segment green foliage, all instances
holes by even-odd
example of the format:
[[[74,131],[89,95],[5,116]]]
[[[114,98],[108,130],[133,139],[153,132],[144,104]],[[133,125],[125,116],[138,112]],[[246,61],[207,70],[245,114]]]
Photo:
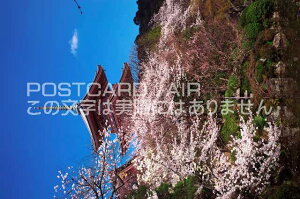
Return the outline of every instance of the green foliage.
[[[264,63],[258,63],[256,67],[255,73],[256,79],[259,83],[262,83],[263,81],[263,77],[266,76],[271,77],[273,72],[273,67],[274,63],[272,61],[268,60]]]
[[[261,63],[257,65],[255,73],[256,79],[260,84],[263,80],[264,69],[264,65]]]
[[[255,42],[253,41],[246,40],[242,41],[242,47],[246,49],[252,48],[254,46]]]
[[[246,71],[249,66],[249,62],[246,62],[242,64],[241,71],[242,76],[241,81],[241,92],[244,93],[246,91],[248,91],[248,93],[251,92],[251,87],[248,77],[246,75]]]
[[[228,81],[228,88],[231,89],[237,89],[238,84],[238,80],[236,76],[230,76],[230,77]]]
[[[264,130],[263,129],[266,125],[267,124],[266,120],[267,119],[260,115],[257,116],[256,115],[253,121],[254,125],[260,130]]]
[[[267,41],[266,44],[269,45],[273,45],[273,41]]]
[[[196,177],[190,176],[184,180],[180,181],[176,184],[174,188],[174,192],[172,195],[172,199],[193,199],[194,197],[195,192],[197,191],[196,182]]]
[[[263,26],[263,27],[267,28],[271,27],[272,23],[272,20],[269,18],[265,19],[264,19],[262,24]]]
[[[272,68],[274,64],[272,61],[268,60],[266,62],[266,66],[267,70],[272,70]]]
[[[253,48],[255,43],[256,39],[261,31],[265,28],[269,27],[271,23],[270,18],[273,12],[274,8],[274,2],[271,0],[258,0],[256,1],[255,1],[246,8],[243,12],[240,18],[240,23],[244,30],[246,37],[249,40],[242,43],[242,46],[247,49],[248,48]]]
[[[218,85],[222,82],[221,78],[226,78],[226,73],[224,72],[217,71],[219,72],[216,72],[212,81],[216,84]]]
[[[264,91],[267,91],[268,89],[266,84],[264,84],[266,83],[262,84],[262,87]]]
[[[183,39],[187,40],[192,38],[194,34],[198,31],[199,27],[195,26],[193,26],[188,28],[187,28],[182,31],[181,35]]]
[[[227,89],[225,93],[225,97],[229,97],[233,96],[234,92],[237,90],[238,86],[238,82],[239,82],[237,77],[233,75],[231,76],[230,76],[228,80],[228,84]]]
[[[254,143],[255,142],[259,142],[261,138],[261,136],[257,133],[256,133],[253,138]]]
[[[257,23],[250,23],[246,25],[244,29],[245,29],[245,33],[247,38],[251,40],[256,40],[256,39],[258,35],[263,29],[261,24]]]
[[[171,199],[172,199],[172,195],[169,191],[172,187],[172,185],[167,183],[163,183],[156,189],[155,190],[157,194],[158,198]]]
[[[147,198],[147,194],[149,190],[146,186],[141,186],[136,190],[134,191],[130,194],[125,197],[128,199],[143,199]]]
[[[274,8],[274,4],[272,0],[258,0],[254,2],[244,10],[240,19],[241,26],[243,27],[251,23],[259,23],[263,24],[266,19],[271,15]]]
[[[229,97],[233,96],[234,92],[235,91],[230,90],[226,90],[225,93],[225,97]]]
[[[240,50],[239,47],[237,47],[233,49],[230,55],[230,59],[234,61],[235,60],[237,60],[240,54]]]
[[[249,94],[251,92],[251,88],[250,83],[247,77],[245,77],[242,79],[241,86],[241,92],[244,93],[246,91],[248,91]]]
[[[238,124],[239,120],[237,114],[234,114],[230,113],[232,114],[223,115],[224,123],[221,129],[221,138],[226,145],[230,140],[231,136],[238,136],[239,134],[239,128]]]
[[[241,72],[244,73],[246,73],[246,71],[250,64],[249,65],[249,61],[247,61],[243,63],[241,68]]]
[[[235,162],[237,158],[236,157],[236,151],[234,151],[230,153],[230,160],[233,164]]]
[[[155,190],[159,199],[193,199],[194,197],[195,192],[197,191],[197,187],[196,183],[197,183],[196,177],[192,176],[190,176],[185,179],[181,181],[179,181],[173,188],[172,185],[167,183],[163,183],[158,187]],[[134,199],[145,199],[149,190],[146,187],[142,186],[139,189],[133,192],[128,196],[125,198]]]
[[[155,27],[144,34],[138,39],[138,45],[139,45],[145,48],[151,49],[159,42],[161,35],[161,27],[157,26],[159,27]]]
[[[268,199],[300,199],[300,192],[299,185],[298,185],[294,182],[290,181],[286,181],[281,185],[276,187],[270,188],[270,189],[266,191],[263,198]]]
[[[196,177],[192,176],[190,176],[185,179],[181,181],[179,181],[173,188],[172,185],[167,183],[163,183],[157,188],[155,190],[159,199],[193,199],[194,197],[195,192],[197,191],[197,187],[196,183],[197,183]],[[125,197],[128,199],[143,199],[147,198],[148,193],[150,193],[148,188],[144,186],[140,186],[137,190],[134,191],[130,194]]]

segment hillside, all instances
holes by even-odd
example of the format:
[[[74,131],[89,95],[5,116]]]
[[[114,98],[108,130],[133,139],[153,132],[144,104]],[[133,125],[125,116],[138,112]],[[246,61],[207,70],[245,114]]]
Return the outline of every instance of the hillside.
[[[300,47],[300,0],[257,0],[253,1],[225,0],[138,0],[139,9],[134,20],[140,27],[140,33],[136,40],[139,63],[140,91],[146,89],[148,94],[135,97],[143,109],[148,110],[147,114],[134,113],[134,128],[135,136],[139,141],[138,156],[134,163],[140,172],[139,179],[140,188],[131,196],[144,198],[148,192],[155,190],[154,195],[159,198],[300,198],[299,185],[300,119],[299,93]],[[181,91],[190,83],[194,86],[200,85],[200,93],[175,92],[167,88],[172,85]],[[197,101],[197,108],[204,110],[199,114],[191,114],[191,104],[195,106]]]

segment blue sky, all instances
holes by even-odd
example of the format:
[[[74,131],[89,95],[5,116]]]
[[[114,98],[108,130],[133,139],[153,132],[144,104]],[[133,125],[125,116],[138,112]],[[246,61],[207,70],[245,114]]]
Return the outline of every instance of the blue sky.
[[[138,27],[134,25],[133,18],[137,9],[136,0],[78,0],[83,8],[84,14],[81,16],[72,0],[29,0],[25,1],[11,0],[2,2],[0,15],[1,27],[0,35],[1,43],[1,100],[2,109],[1,113],[1,128],[0,153],[1,157],[0,174],[0,199],[28,198],[32,199],[53,198],[53,186],[57,184],[57,170],[63,170],[72,165],[78,166],[90,159],[91,155],[91,145],[88,132],[80,117],[70,116],[66,117],[45,115],[39,116],[31,116],[27,115],[28,100],[36,100],[45,101],[41,95],[26,96],[26,82],[84,82],[88,83],[92,81],[98,64],[103,64],[110,82],[117,82],[121,75],[123,62],[128,61],[130,50],[138,33]],[[75,57],[71,52],[69,40],[70,41],[75,30],[77,30],[78,40],[78,46]],[[58,96],[45,100],[62,100]],[[79,100],[82,98],[74,96],[73,99]]]

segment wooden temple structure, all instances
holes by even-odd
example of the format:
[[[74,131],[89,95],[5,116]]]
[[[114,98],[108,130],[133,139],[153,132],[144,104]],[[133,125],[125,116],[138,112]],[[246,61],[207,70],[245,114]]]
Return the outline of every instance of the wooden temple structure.
[[[83,100],[79,103],[77,108],[78,112],[81,116],[87,127],[90,134],[93,145],[94,150],[97,151],[100,146],[102,142],[103,137],[103,133],[106,129],[110,129],[111,132],[117,134],[120,141],[121,148],[123,155],[126,151],[127,147],[126,136],[129,132],[130,128],[130,113],[127,112],[119,113],[117,111],[118,102],[127,102],[129,107],[130,105],[129,101],[132,100],[132,92],[121,92],[120,89],[132,91],[133,87],[133,80],[131,72],[129,65],[125,63],[124,66],[122,75],[119,84],[114,84],[111,89],[109,84],[104,70],[102,66],[98,66],[98,70],[97,71],[92,85]]]
[[[134,160],[131,160],[122,166],[116,169],[116,172],[118,176],[118,179],[116,176],[113,180],[113,184],[117,189],[118,187],[117,194],[119,199],[124,199],[130,194],[135,190],[138,188],[138,182],[137,178],[138,170],[137,170],[132,162]]]

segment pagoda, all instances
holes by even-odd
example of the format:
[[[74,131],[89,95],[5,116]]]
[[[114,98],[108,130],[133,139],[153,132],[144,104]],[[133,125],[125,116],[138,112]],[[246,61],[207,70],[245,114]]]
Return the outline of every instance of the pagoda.
[[[82,118],[85,123],[90,134],[93,145],[94,151],[97,151],[101,145],[104,131],[108,129],[113,133],[117,134],[120,141],[122,151],[123,155],[127,150],[126,135],[128,135],[130,128],[130,112],[125,112],[119,113],[117,107],[119,102],[128,102],[127,106],[130,106],[130,101],[132,101],[132,96],[133,84],[133,80],[131,71],[129,65],[125,62],[122,75],[119,84],[115,84],[110,87],[104,70],[102,66],[98,66],[98,69],[95,76],[93,83],[88,92],[80,103],[78,104],[77,109]],[[126,89],[130,92],[119,92],[123,90],[121,89],[127,90]]]

